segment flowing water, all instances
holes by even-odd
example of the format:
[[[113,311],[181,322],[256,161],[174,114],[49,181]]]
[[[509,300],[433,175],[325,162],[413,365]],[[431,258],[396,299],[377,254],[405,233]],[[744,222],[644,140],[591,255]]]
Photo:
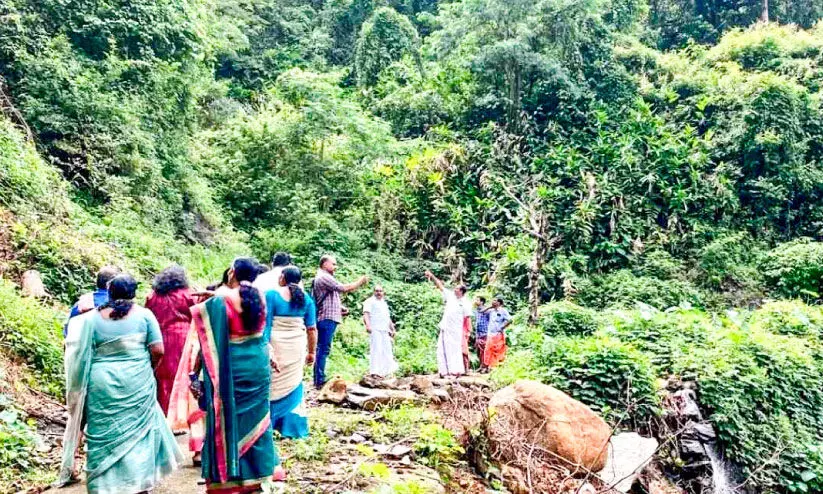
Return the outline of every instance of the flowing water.
[[[705,444],[704,448],[711,462],[712,474],[713,494],[734,494],[735,490],[732,484],[727,464],[718,450],[716,444]]]

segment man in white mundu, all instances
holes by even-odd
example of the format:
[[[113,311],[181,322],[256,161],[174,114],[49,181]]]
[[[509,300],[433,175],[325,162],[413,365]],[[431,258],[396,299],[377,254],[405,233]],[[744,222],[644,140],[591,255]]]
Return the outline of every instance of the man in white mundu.
[[[370,368],[369,373],[376,376],[385,377],[397,372],[398,366],[393,354],[393,340],[395,333],[395,325],[391,318],[390,311],[385,296],[383,286],[377,285],[374,290],[374,294],[363,303],[363,320],[367,331],[370,335]]]
[[[437,346],[438,371],[441,376],[459,376],[466,372],[463,359],[463,344],[465,317],[469,314],[464,298],[467,290],[464,285],[459,285],[452,290],[447,289],[441,281],[429,271],[426,271],[426,276],[442,293],[445,305],[443,315],[439,325],[440,331]]]

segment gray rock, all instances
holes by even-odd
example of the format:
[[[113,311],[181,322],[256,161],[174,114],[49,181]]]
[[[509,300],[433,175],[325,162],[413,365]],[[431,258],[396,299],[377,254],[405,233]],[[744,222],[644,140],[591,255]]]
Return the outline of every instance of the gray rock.
[[[698,457],[700,458],[707,457],[707,453],[704,444],[697,440],[685,439],[680,441],[680,445],[681,455],[692,458]]]
[[[372,411],[382,405],[393,405],[405,403],[413,403],[420,400],[419,396],[414,392],[406,390],[372,389],[354,385],[348,387],[347,391],[346,400],[353,405],[368,411]]]
[[[683,437],[684,439],[700,441],[704,443],[716,441],[716,434],[711,424],[709,423],[692,423],[683,433]]]
[[[653,438],[645,438],[634,432],[617,434],[611,437],[608,447],[608,457],[604,469],[598,472],[599,477],[608,485],[617,490],[625,493],[630,491],[638,476],[652,460],[658,447],[658,441]]]
[[[349,442],[356,444],[360,444],[366,441],[365,437],[358,433],[354,433],[348,438]]]

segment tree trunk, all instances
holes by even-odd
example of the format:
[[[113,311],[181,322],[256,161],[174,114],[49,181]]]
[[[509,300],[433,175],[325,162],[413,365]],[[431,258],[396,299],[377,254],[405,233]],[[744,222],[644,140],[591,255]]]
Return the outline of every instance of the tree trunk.
[[[762,9],[761,20],[766,23],[770,22],[769,21],[769,1],[767,0],[763,0],[763,5]]]
[[[540,285],[542,269],[548,252],[548,242],[544,235],[536,239],[536,244],[532,259],[529,266],[528,283],[529,318],[528,321],[530,325],[536,325],[538,316],[538,308],[540,304]],[[540,227],[541,234],[545,234],[545,219],[542,215],[538,220]]]

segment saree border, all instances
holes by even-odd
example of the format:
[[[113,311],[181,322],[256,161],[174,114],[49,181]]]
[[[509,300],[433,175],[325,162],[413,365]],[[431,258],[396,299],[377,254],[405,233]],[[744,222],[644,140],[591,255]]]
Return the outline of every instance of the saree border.
[[[220,394],[220,381],[219,372],[220,368],[217,348],[207,307],[208,302],[193,307],[192,314],[192,322],[197,330],[201,345],[201,351],[206,369],[213,384],[213,401],[215,412],[215,432],[214,436],[216,453],[217,467],[220,480],[225,482],[228,478],[228,452],[226,447],[225,426],[225,420],[222,400]]]

